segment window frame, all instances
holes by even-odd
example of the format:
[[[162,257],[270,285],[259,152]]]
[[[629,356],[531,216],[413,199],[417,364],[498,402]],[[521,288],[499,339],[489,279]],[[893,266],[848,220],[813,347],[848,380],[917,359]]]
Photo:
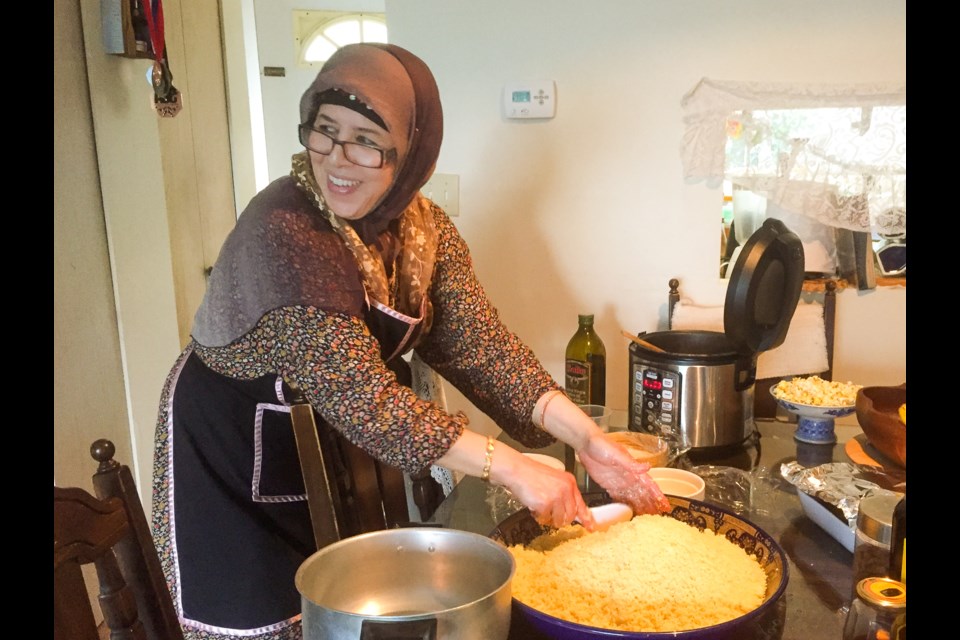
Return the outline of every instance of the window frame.
[[[385,13],[377,12],[333,11],[295,10],[293,14],[294,36],[297,63],[300,68],[319,70],[327,60],[306,60],[306,54],[317,39],[324,38],[335,47],[334,51],[348,42],[338,44],[324,33],[329,29],[345,22],[358,21],[362,38],[357,42],[381,42],[381,40],[371,40],[363,39],[364,33],[364,21],[372,21],[382,24],[385,33],[387,26]]]

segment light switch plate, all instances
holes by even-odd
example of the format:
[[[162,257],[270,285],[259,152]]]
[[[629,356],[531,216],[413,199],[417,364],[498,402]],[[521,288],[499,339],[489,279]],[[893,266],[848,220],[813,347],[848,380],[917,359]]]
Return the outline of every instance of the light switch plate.
[[[421,190],[423,194],[434,202],[443,209],[451,217],[459,216],[459,176],[454,174],[448,174],[434,173]]]

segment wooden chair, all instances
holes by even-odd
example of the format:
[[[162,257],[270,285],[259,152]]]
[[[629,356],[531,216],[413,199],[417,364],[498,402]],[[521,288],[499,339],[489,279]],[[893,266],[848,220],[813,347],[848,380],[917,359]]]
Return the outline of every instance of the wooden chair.
[[[330,428],[319,428],[313,409],[299,390],[295,389],[291,404],[291,415],[317,548],[322,548],[338,540],[362,533],[392,528],[410,523],[406,489],[403,473],[400,469],[380,462]],[[411,474],[413,496],[423,521],[428,519],[444,497],[442,489],[431,476],[428,468],[417,474]]]
[[[835,331],[836,307],[836,295],[837,283],[831,279],[824,282],[822,295],[819,295],[823,310],[823,314],[827,360],[828,366],[824,371],[803,375],[817,375],[825,380],[832,380]],[[770,389],[780,381],[791,376],[756,379],[754,389],[754,418],[773,419],[777,414],[777,403],[770,393]],[[672,321],[674,310],[681,297],[679,290],[680,282],[675,278],[669,280],[668,307],[668,328],[672,328]]]
[[[99,592],[98,602],[111,640],[183,640],[183,635],[169,590],[165,581],[146,517],[128,467],[113,460],[115,446],[108,440],[98,440],[91,446],[91,454],[100,464],[93,478],[96,497],[82,488],[65,488],[54,486],[54,640],[96,640],[100,637],[82,567],[90,563],[95,566]]]

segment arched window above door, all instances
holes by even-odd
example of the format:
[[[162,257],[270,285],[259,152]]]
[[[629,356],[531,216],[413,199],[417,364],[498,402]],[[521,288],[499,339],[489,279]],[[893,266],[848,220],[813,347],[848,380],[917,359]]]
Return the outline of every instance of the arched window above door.
[[[299,48],[298,61],[301,66],[319,68],[337,50],[344,45],[361,42],[387,42],[387,27],[384,13],[359,13],[312,11],[295,11],[294,18],[297,44]]]

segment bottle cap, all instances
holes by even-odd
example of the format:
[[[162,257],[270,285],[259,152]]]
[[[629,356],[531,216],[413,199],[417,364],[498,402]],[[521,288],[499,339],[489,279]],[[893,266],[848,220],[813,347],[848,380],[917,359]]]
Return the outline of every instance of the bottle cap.
[[[857,595],[872,608],[890,610],[906,609],[906,587],[904,583],[884,577],[867,577],[857,583]]]
[[[580,314],[579,313],[578,318],[581,323],[585,322],[592,323],[594,319],[594,315],[592,314]]]

